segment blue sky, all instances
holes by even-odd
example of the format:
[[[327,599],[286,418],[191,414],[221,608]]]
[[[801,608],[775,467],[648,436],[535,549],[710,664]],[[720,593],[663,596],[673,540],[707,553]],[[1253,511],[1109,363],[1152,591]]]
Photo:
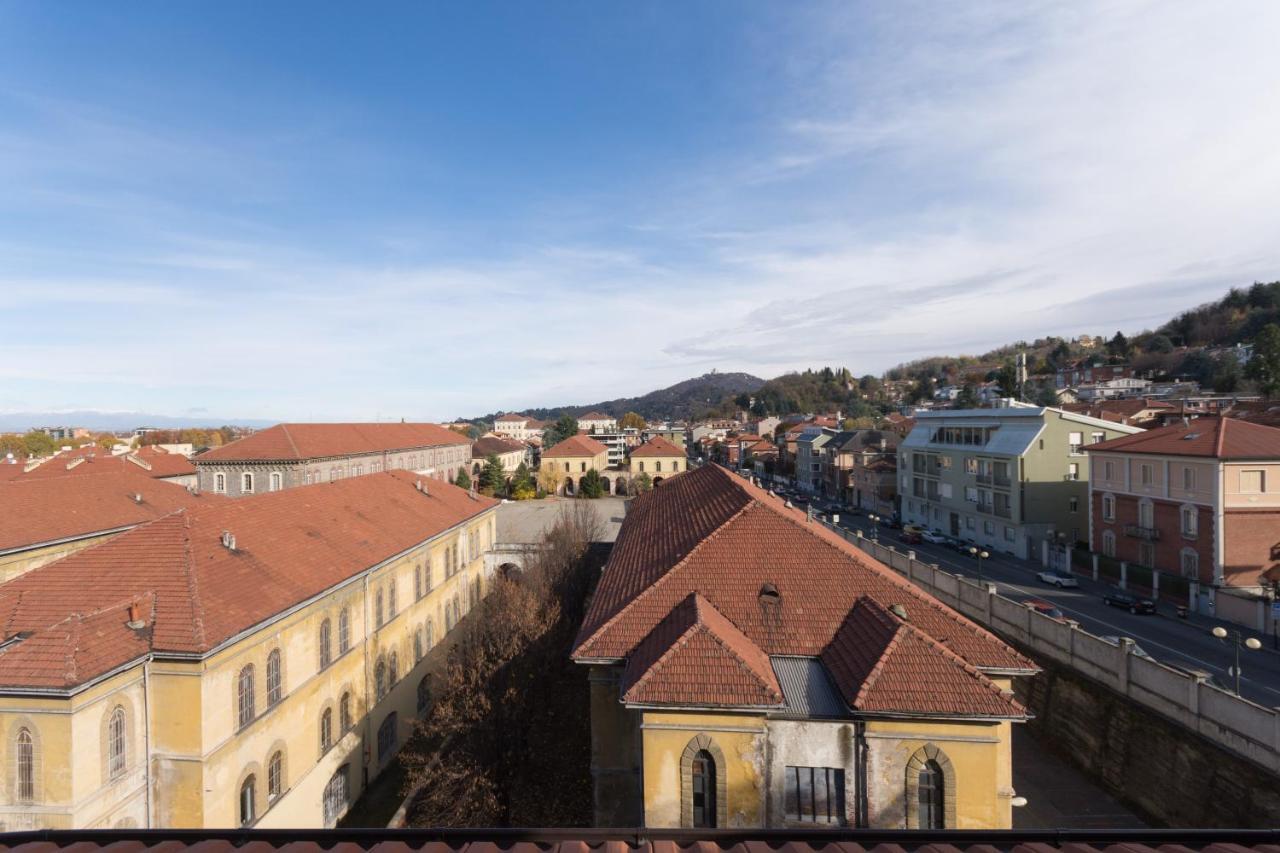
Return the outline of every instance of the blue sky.
[[[0,410],[96,409],[283,419],[438,418],[637,394],[715,368],[771,375],[825,363],[873,373],[922,354],[977,351],[1024,337],[1142,329],[1237,285],[1280,278],[1280,108],[1279,3],[1160,2],[943,4],[635,3],[369,4],[0,2]]]

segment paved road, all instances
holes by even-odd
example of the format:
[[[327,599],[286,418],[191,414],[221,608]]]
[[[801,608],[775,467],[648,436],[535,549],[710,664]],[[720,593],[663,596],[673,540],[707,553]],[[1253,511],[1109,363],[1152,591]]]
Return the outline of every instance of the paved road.
[[[1066,828],[1081,829],[1146,828],[1146,823],[1102,788],[1098,783],[1044,748],[1035,738],[1026,724],[1013,727],[1013,785],[1018,795],[1027,798],[1027,804],[1013,810],[1013,825],[1015,829],[1043,829]]]
[[[1103,604],[1101,597],[1110,584],[1077,575],[1081,587],[1061,590],[1038,581],[1035,574],[1043,569],[1039,564],[996,553],[982,562],[982,579],[995,583],[1000,594],[1020,601],[1034,598],[1050,602],[1089,632],[1099,636],[1131,637],[1146,652],[1161,662],[1212,673],[1225,688],[1234,690],[1234,679],[1227,673],[1235,661],[1231,642],[1215,639],[1210,632],[1216,624],[1235,629],[1236,625],[1199,616],[1177,617],[1173,605],[1161,604],[1157,615],[1135,615]],[[1271,647],[1274,638],[1258,636],[1264,643],[1263,650],[1241,650],[1241,695],[1266,707],[1280,707],[1280,653]],[[901,551],[914,550],[919,558],[938,565],[945,570],[974,578],[978,575],[976,560],[947,547],[928,544],[906,545],[897,541],[898,532],[880,525],[878,531],[881,540]],[[871,524],[865,517],[840,514],[840,527],[871,535]]]

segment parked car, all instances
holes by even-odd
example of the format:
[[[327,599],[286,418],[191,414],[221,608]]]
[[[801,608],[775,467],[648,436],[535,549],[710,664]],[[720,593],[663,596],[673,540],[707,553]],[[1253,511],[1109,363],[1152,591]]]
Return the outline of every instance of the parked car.
[[[921,533],[904,528],[898,537],[901,542],[913,545],[922,543]]]
[[[1222,690],[1231,692],[1232,688],[1219,679],[1214,673],[1200,668],[1186,667],[1171,663],[1166,662],[1165,665],[1179,671],[1183,672],[1192,677],[1203,679],[1205,683]]]
[[[920,535],[923,540],[932,544],[939,544],[943,545],[947,544],[949,537],[939,532],[931,530],[923,530]]]
[[[1105,605],[1127,609],[1134,614],[1152,614],[1156,612],[1155,601],[1138,597],[1118,588],[1112,588],[1102,595]]]
[[[1065,621],[1065,615],[1061,610],[1051,603],[1041,600],[1032,599],[1023,602],[1029,607],[1037,612],[1049,617],[1057,621]]]
[[[1140,645],[1134,643],[1131,650],[1133,655],[1151,660],[1154,660],[1151,655],[1144,650]],[[1121,638],[1113,635],[1102,636],[1101,639],[1114,645],[1119,645]]]
[[[1047,584],[1053,585],[1059,588],[1077,588],[1080,584],[1074,576],[1066,574],[1062,574],[1052,570],[1047,570],[1036,573],[1038,580]]]

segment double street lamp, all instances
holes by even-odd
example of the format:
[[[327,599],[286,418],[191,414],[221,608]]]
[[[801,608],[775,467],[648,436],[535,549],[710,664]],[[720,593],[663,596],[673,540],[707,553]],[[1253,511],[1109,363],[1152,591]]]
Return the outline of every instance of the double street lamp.
[[[986,550],[982,550],[973,545],[968,548],[968,553],[976,558],[977,566],[977,573],[979,582],[983,581],[982,568],[982,564],[983,560],[989,558],[990,554]]]
[[[1229,630],[1220,626],[1213,628],[1211,633],[1220,640],[1225,640],[1231,636],[1235,651],[1235,661],[1233,669],[1235,684],[1235,692],[1238,697],[1241,693],[1240,688],[1241,677],[1240,654],[1242,646],[1251,650],[1257,650],[1261,648],[1261,643],[1257,638],[1251,637],[1245,638],[1240,630]]]
[[[881,517],[875,514],[869,514],[868,518],[871,522],[873,526],[871,539],[874,541],[878,541],[878,524],[881,519]]]

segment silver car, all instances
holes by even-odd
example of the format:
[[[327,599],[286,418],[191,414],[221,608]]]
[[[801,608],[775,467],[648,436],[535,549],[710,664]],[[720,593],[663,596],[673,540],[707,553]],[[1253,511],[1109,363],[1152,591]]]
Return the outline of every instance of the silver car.
[[[1053,585],[1059,588],[1077,588],[1079,585],[1078,580],[1072,575],[1061,574],[1055,571],[1050,570],[1036,573],[1038,580],[1044,583]]]

